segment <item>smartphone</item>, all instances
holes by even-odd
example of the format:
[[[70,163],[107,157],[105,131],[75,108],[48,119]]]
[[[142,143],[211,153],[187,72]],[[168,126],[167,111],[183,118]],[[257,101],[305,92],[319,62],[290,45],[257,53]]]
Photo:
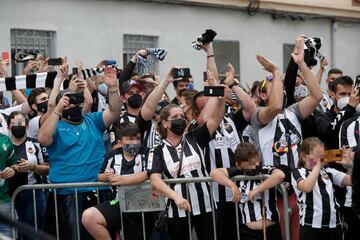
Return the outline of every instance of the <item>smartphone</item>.
[[[224,96],[224,86],[205,86],[204,89],[204,96],[208,96],[212,97],[219,96]]]
[[[333,162],[340,161],[342,160],[342,156],[343,152],[341,149],[333,149],[331,150],[325,150],[324,153],[324,162],[327,163]]]
[[[118,62],[116,60],[106,60],[106,65],[114,65]]]
[[[79,104],[84,102],[84,98],[83,94],[74,93],[72,94],[66,94],[66,95],[69,99],[69,104]]]
[[[2,60],[4,61],[8,61],[9,59],[9,52],[2,52]]]
[[[182,68],[178,69],[174,68],[172,71],[173,77],[174,79],[181,78],[190,78],[191,76],[190,72],[190,68]]]
[[[77,67],[73,67],[72,70],[72,75],[78,75],[78,68]]]
[[[51,66],[55,66],[62,65],[62,58],[51,58],[48,60],[48,64]]]

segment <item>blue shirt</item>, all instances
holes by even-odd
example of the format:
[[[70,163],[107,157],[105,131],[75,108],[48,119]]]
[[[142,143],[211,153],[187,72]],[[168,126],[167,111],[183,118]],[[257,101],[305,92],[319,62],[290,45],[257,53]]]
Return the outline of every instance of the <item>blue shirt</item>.
[[[50,167],[49,179],[51,183],[62,183],[85,182],[97,182],[97,175],[102,165],[103,159],[105,152],[103,140],[103,133],[106,128],[102,116],[102,112],[84,114],[82,123],[78,125],[73,125],[61,120],[59,120],[57,127],[53,136],[53,142],[48,148]],[[56,191],[60,194],[74,194],[74,189],[67,188]],[[82,192],[92,190],[91,188],[82,188],[77,191]]]

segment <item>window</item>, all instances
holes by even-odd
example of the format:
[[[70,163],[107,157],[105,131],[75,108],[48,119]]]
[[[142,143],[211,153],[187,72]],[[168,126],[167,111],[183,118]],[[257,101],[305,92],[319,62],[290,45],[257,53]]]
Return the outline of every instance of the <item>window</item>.
[[[41,53],[45,54],[45,56],[49,57],[53,57],[54,53],[54,38],[55,32],[51,31],[34,30],[20,29],[11,29],[11,57],[12,71],[12,75],[20,75],[24,67],[24,63],[15,63],[14,59],[17,52],[21,51],[26,53],[31,52],[37,53]]]
[[[158,46],[158,37],[154,36],[136,35],[124,35],[123,40],[123,62],[124,68],[130,60],[133,55],[139,50],[145,48],[157,48]],[[155,63],[150,66],[155,72],[158,72],[158,64]],[[141,74],[146,74],[146,72],[141,72],[143,73],[138,73]]]
[[[294,44],[283,44],[283,72],[285,73],[289,62],[291,58],[291,53],[292,53],[295,46]]]
[[[220,79],[222,79],[225,75],[228,63],[232,64],[235,70],[238,79],[240,65],[239,60],[240,60],[239,53],[239,42],[237,41],[229,41],[215,40],[213,43],[214,53],[216,57],[216,63]]]

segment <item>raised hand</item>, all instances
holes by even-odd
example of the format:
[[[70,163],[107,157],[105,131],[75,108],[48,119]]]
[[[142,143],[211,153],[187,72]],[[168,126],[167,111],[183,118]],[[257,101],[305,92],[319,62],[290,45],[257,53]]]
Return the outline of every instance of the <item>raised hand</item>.
[[[273,63],[269,60],[263,56],[259,55],[256,56],[256,57],[258,61],[264,68],[264,70],[269,71],[267,72],[273,73],[279,69],[277,65]]]
[[[62,64],[59,68],[58,71],[59,77],[62,79],[66,79],[68,76],[68,72],[69,66],[67,62],[67,58],[66,55],[63,59]]]
[[[35,70],[38,66],[38,61],[31,60],[30,59],[23,70],[23,74],[25,75],[29,74],[31,70]]]
[[[55,109],[55,112],[62,113],[62,112],[65,108],[69,106],[69,96],[68,98],[65,94],[59,101]]]
[[[235,70],[233,66],[229,63],[228,62],[227,69],[225,76],[224,85],[225,83],[228,87],[229,86],[234,83],[235,79]]]
[[[299,36],[296,40],[294,50],[292,54],[291,52],[291,55],[294,61],[297,65],[304,63],[304,48],[305,40],[303,36]]]
[[[118,83],[116,76],[116,70],[114,68],[110,67],[105,67],[104,72],[105,76],[104,77],[104,83],[108,85],[110,87],[117,87],[117,83]]]
[[[47,72],[49,66],[48,64],[49,58],[47,58],[43,61],[40,61],[39,68],[38,67],[38,72]]]
[[[8,76],[7,66],[5,61],[0,61],[0,78],[3,78]]]

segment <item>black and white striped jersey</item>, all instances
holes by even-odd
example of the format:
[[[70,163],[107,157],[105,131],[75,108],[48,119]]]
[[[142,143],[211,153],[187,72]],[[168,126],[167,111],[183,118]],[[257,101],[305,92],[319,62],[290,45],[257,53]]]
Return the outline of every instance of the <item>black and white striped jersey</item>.
[[[165,140],[162,140],[162,143],[157,146],[150,151],[148,157],[148,166],[147,168],[148,174],[157,173],[161,173],[165,179],[169,179],[176,178],[179,168],[181,153],[183,148],[183,152],[182,167],[178,178],[186,178],[207,177],[208,175],[204,163],[204,155],[203,150],[210,141],[211,139],[206,123],[202,126],[197,128],[189,133],[185,134],[184,138],[177,146],[173,146]],[[186,184],[173,184],[169,187],[174,190],[177,194],[188,200],[192,210],[191,215],[197,215],[211,211],[210,186],[208,183],[192,183],[187,184],[189,197],[187,197]],[[168,211],[168,217],[171,218],[186,217],[186,214],[184,210],[178,209],[174,201],[170,200],[170,203]]]
[[[239,182],[239,189],[242,194],[242,197],[239,204],[240,212],[242,216],[242,221],[244,224],[261,220],[263,219],[262,210],[262,201],[260,193],[253,202],[249,201],[248,194],[251,190],[256,189],[260,185],[261,181],[257,180],[245,180]],[[276,222],[279,222],[279,215],[278,210],[276,206],[276,192],[275,187],[264,192],[265,197],[266,215],[266,219]],[[229,177],[232,177],[238,175],[244,175],[244,171],[236,167],[232,167],[227,169]],[[275,167],[271,166],[263,166],[261,170],[255,172],[254,170],[253,174],[271,174]]]
[[[126,160],[121,149],[118,150],[110,153],[105,156],[104,161],[99,173],[110,172],[113,170],[115,174],[120,175],[127,175],[139,173],[145,170],[145,164],[141,155],[142,154],[138,154],[130,161]]]
[[[360,131],[360,116],[358,115],[344,121],[341,125],[339,133],[339,148],[343,147],[344,146],[353,147],[357,147],[359,139]]]
[[[297,167],[299,159],[297,150],[300,145],[302,140],[300,119],[300,114],[297,103],[296,103],[283,110],[283,112],[278,114],[272,121],[265,125],[259,122],[258,118],[258,114],[261,108],[256,109],[252,115],[251,123],[252,129],[252,137],[256,146],[258,147],[261,152],[262,164],[276,166],[285,165],[293,169]]]
[[[235,166],[234,153],[237,146],[240,142],[240,137],[238,133],[237,129],[233,121],[229,117],[224,117],[215,133],[213,140],[209,142],[209,143],[205,149],[205,165],[208,172],[210,173],[211,170],[218,168],[227,168]],[[232,194],[231,189],[225,187],[215,182],[212,184],[216,202],[217,201],[232,201]]]
[[[304,167],[292,170],[292,184],[296,194],[300,215],[300,224],[303,226],[309,226],[313,228],[320,228],[324,227],[335,228],[340,222],[339,211],[339,205],[336,201],[333,184],[338,186],[342,186],[342,182],[346,174],[329,167],[321,168],[319,176],[312,191],[308,193],[300,191],[297,186],[300,181],[306,179],[311,172]]]
[[[143,138],[143,140],[144,146],[145,146],[149,149],[150,149],[159,144],[160,144],[161,140],[161,138],[157,130],[156,123],[154,120],[145,121],[140,113],[137,117],[136,119],[136,123],[137,123],[140,129],[141,134]]]

